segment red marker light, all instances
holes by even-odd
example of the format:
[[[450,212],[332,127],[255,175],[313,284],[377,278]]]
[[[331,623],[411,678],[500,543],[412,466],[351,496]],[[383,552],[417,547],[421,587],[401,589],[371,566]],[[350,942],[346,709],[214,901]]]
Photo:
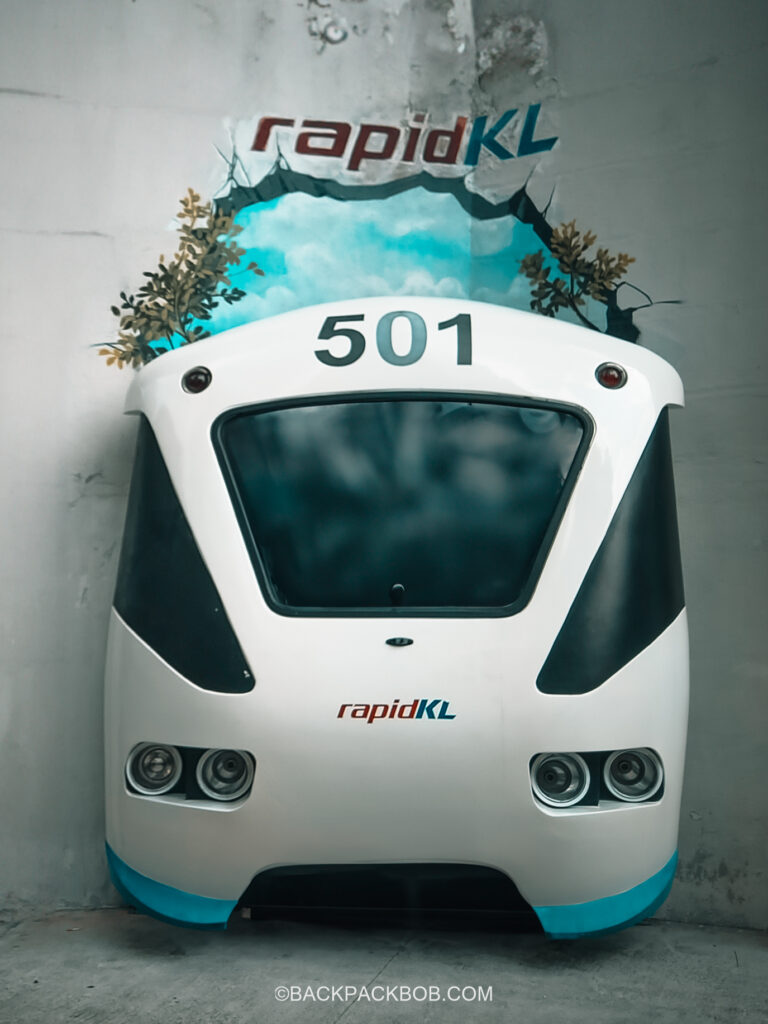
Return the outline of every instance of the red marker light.
[[[615,390],[623,387],[627,380],[627,373],[625,369],[618,364],[608,363],[603,363],[596,369],[595,374],[597,381],[604,387]]]
[[[212,380],[212,373],[207,367],[199,366],[188,371],[183,375],[181,383],[183,390],[192,394],[198,394],[205,390],[210,384]]]

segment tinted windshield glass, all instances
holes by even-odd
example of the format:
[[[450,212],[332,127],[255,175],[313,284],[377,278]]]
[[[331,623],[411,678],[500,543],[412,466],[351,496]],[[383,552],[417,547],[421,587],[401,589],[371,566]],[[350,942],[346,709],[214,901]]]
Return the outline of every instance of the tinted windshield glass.
[[[519,601],[530,582],[540,551],[552,532],[585,429],[575,413],[494,402],[423,399],[378,400],[374,399],[242,412],[223,419],[218,434],[230,483],[268,599],[279,609],[331,611],[343,609],[387,613],[420,609],[505,609]]]

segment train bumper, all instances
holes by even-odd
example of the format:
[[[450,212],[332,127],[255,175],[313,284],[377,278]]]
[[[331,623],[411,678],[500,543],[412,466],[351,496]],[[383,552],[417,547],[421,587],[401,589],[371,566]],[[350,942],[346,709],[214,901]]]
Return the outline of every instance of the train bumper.
[[[533,907],[547,935],[553,938],[570,939],[613,932],[638,923],[652,915],[663,903],[671,890],[678,856],[676,851],[663,868],[647,880],[625,892],[582,903],[559,906]]]
[[[644,882],[625,892],[579,904],[533,908],[546,934],[555,939],[572,939],[609,933],[631,926],[651,916],[667,898],[673,882],[677,858],[677,851],[662,869]],[[158,919],[180,926],[224,930],[237,901],[216,899],[185,892],[147,877],[132,869],[106,844],[107,858],[113,883],[126,902]]]
[[[106,851],[108,864],[113,884],[127,904],[152,916],[175,925],[215,930],[225,929],[229,917],[236,904],[236,900],[223,900],[192,894],[154,880],[134,870],[119,857],[106,843]]]

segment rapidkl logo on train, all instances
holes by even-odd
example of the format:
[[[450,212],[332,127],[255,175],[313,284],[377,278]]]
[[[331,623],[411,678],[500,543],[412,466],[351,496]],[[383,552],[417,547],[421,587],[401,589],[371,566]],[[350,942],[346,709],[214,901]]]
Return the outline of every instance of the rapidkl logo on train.
[[[336,718],[342,718],[346,717],[366,720],[370,725],[375,721],[387,719],[416,719],[449,720],[455,719],[456,715],[449,712],[450,702],[441,698],[433,699],[415,699],[409,703],[401,703],[399,699],[395,699],[391,704],[341,704]],[[351,708],[348,717],[345,713]]]

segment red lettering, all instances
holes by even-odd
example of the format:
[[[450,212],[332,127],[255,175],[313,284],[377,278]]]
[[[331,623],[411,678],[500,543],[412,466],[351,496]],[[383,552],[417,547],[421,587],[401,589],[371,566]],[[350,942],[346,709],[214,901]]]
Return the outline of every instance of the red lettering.
[[[296,141],[295,151],[303,155],[334,157],[343,157],[351,132],[351,125],[344,122],[309,120],[303,120],[302,128],[324,129],[320,131],[304,131],[300,133]],[[319,140],[330,140],[330,146],[310,141],[314,139]]]
[[[390,158],[394,152],[400,135],[400,129],[392,126],[380,125],[361,124],[348,165],[349,170],[359,170],[362,160],[384,160]],[[369,141],[375,135],[385,136],[383,146],[380,150],[366,148]]]
[[[266,149],[271,129],[276,126],[293,126],[295,123],[295,119],[280,118],[274,117],[262,117],[259,122],[254,140],[251,149],[253,151],[263,151]]]
[[[422,114],[418,114],[413,117],[414,124],[409,127],[406,141],[405,150],[402,159],[403,162],[412,162],[414,159],[418,141],[422,130],[422,126],[425,119],[426,115]]]
[[[425,162],[445,164],[452,164],[456,163],[467,121],[466,117],[458,117],[453,130],[442,130],[434,129],[427,135],[424,148],[423,158]],[[437,150],[438,145],[442,140],[447,140],[444,152],[438,156]]]
[[[419,704],[419,700],[416,700],[411,703],[402,705],[398,710],[397,718],[414,718]]]
[[[341,705],[338,713],[336,718],[344,718],[344,713],[346,709],[353,706],[352,704],[344,704]]]

